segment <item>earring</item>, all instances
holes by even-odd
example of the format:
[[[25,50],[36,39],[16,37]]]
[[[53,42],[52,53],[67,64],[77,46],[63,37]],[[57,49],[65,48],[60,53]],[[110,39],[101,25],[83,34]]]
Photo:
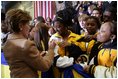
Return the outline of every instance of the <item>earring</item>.
[[[111,39],[111,43],[113,43],[113,39]]]

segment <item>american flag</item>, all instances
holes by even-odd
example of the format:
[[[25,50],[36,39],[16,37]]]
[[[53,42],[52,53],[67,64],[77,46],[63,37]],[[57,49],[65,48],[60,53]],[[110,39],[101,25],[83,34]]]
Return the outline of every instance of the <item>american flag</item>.
[[[55,14],[56,10],[55,1],[35,1],[34,4],[34,18],[37,18],[39,16],[43,16],[45,20],[47,17],[51,17],[49,18],[53,19],[53,15]]]

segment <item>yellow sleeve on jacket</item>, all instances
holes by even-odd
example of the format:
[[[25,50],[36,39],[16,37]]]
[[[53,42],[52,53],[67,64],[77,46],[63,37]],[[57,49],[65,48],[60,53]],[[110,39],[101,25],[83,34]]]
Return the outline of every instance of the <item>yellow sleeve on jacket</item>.
[[[100,50],[100,52],[98,54],[98,64],[101,65],[109,67],[115,65],[113,64],[115,60],[117,57],[117,50],[115,49],[104,49]]]

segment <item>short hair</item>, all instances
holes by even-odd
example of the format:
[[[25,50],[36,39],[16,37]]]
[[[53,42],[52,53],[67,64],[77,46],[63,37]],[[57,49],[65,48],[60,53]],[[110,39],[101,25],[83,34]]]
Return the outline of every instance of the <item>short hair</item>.
[[[25,24],[31,20],[32,19],[28,12],[26,11],[24,11],[20,9],[13,9],[9,10],[6,14],[6,18],[9,19],[10,29],[14,32],[20,32],[19,24],[21,24],[19,23]]]

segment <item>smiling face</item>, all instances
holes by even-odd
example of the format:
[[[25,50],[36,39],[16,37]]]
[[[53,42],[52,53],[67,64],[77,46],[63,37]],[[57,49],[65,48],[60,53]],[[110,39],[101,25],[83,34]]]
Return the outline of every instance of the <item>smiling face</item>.
[[[99,42],[103,42],[104,43],[110,40],[111,34],[111,28],[109,24],[110,23],[104,23],[101,27],[97,37],[97,39]]]
[[[61,35],[65,32],[65,28],[63,24],[58,21],[55,21],[54,24],[54,26],[57,32]]]

